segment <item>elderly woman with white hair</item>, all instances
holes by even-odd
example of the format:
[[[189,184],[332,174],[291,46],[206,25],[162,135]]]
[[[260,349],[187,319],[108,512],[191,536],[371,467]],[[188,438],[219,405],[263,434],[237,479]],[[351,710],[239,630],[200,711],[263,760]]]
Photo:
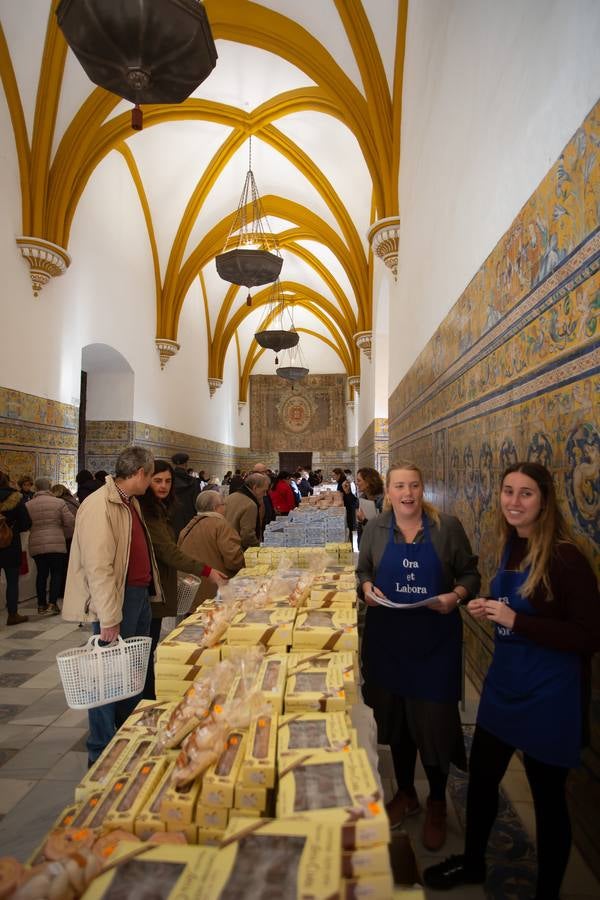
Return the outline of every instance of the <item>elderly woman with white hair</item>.
[[[182,551],[193,558],[200,560],[232,578],[245,565],[240,536],[224,517],[225,499],[219,490],[205,490],[196,497],[196,508],[198,513],[181,532],[177,543]],[[215,596],[218,587],[204,578],[195,599],[194,604]]]

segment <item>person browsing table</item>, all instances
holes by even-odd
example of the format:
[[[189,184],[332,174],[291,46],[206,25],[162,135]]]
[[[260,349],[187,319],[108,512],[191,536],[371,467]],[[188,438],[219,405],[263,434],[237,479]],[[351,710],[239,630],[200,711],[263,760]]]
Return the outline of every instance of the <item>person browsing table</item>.
[[[425,500],[421,471],[411,462],[400,462],[389,469],[386,481],[386,511],[368,522],[362,534],[357,572],[367,607],[362,649],[363,691],[365,702],[374,709],[379,741],[390,745],[398,791],[387,807],[392,829],[400,827],[405,816],[418,814],[420,807],[414,783],[417,749],[430,786],[422,839],[428,850],[439,850],[446,838],[446,786],[450,762],[466,769],[465,750],[457,703],[461,695],[462,620],[456,606],[478,593],[480,582],[477,561],[459,519],[439,512]],[[410,609],[412,603],[431,598],[431,605]],[[380,605],[386,599],[395,605],[408,604],[402,609]]]

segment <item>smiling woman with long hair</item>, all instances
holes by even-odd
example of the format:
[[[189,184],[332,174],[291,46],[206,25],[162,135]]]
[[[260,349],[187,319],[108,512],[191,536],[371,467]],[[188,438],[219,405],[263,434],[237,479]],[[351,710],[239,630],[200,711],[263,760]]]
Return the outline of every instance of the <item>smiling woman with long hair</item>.
[[[467,608],[473,619],[492,622],[495,627],[495,651],[483,688],[471,753],[464,855],[454,856],[425,871],[425,883],[438,890],[448,889],[467,883],[484,883],[486,875],[485,855],[489,835],[498,810],[498,788],[515,750],[521,751],[534,802],[536,818],[538,872],[536,900],[557,900],[570,853],[571,831],[564,787],[570,768],[579,765],[581,746],[588,736],[587,719],[591,655],[600,648],[600,597],[595,574],[573,537],[558,506],[553,479],[546,467],[532,461],[512,464],[502,476],[500,495],[500,558],[498,570],[490,586],[491,597],[472,599]]]
[[[208,578],[217,585],[226,583],[227,579],[222,573],[189,556],[178,547],[175,532],[169,517],[170,510],[176,502],[172,466],[166,460],[155,460],[154,470],[150,484],[144,495],[140,497],[140,504],[151,539],[157,562],[165,603],[152,604],[152,619],[151,628],[152,646],[144,694],[145,699],[154,699],[154,673],[153,656],[160,637],[162,618],[177,616],[177,572],[180,571]]]
[[[424,499],[422,472],[411,462],[399,462],[389,469],[386,482],[387,509],[367,522],[362,535],[357,572],[367,606],[362,652],[365,702],[373,708],[378,728],[379,743],[390,744],[398,791],[387,807],[392,828],[401,827],[404,817],[419,814],[420,806],[415,787],[415,765],[418,751],[430,786],[422,837],[426,849],[439,850],[446,838],[446,786],[450,762],[466,769],[465,750],[458,708],[461,691],[462,620],[456,606],[479,591],[480,581],[476,559],[460,521],[439,511]],[[430,599],[430,606],[409,608],[417,600]],[[389,603],[404,605],[404,609],[389,608]]]

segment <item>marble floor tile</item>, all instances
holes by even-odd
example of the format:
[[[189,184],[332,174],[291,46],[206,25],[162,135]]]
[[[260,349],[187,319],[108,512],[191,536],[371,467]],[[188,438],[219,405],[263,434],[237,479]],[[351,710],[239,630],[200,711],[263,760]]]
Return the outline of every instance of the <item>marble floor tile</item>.
[[[88,757],[87,750],[83,752],[80,751],[70,750],[61,757],[48,771],[44,777],[44,780],[63,781],[72,782],[75,777],[79,781],[82,779],[88,768]]]
[[[43,697],[49,691],[43,688],[33,689],[21,688],[19,690],[18,703],[22,705],[28,706],[34,703]],[[15,704],[17,701],[14,688],[4,688],[0,687],[0,704]]]
[[[62,689],[57,690],[52,690],[42,693],[42,697],[31,704],[14,718],[13,724],[34,725],[51,725],[67,708],[66,701]],[[36,693],[41,693],[21,688],[19,692]]]
[[[0,823],[0,846],[4,855],[12,855],[24,862],[41,842],[63,809],[69,801],[67,797],[73,797],[76,780],[71,783],[51,781],[41,781],[30,790]]]
[[[5,688],[17,688],[32,677],[30,673],[6,672],[0,672],[0,687]]]
[[[10,781],[2,782],[0,794],[0,812],[3,816],[10,812],[13,808],[35,785],[37,781],[31,780],[13,779]]]
[[[4,724],[12,720],[17,715],[26,709],[27,707],[23,705],[9,704],[0,702],[0,723]]]
[[[21,749],[42,732],[44,726],[29,726],[6,724],[0,725],[0,747],[4,747],[17,749]]]
[[[511,802],[532,802],[531,792],[527,778],[523,769],[520,770],[517,769],[507,772],[501,784],[505,791]]]
[[[5,763],[0,769],[0,779],[15,777],[23,779],[42,779],[82,737],[84,730],[80,728],[62,728],[48,727],[37,737]],[[79,780],[80,775],[75,774],[72,779]]]
[[[76,632],[80,631],[76,623],[64,623],[60,622],[42,633],[39,637],[49,641],[58,641],[63,639]]]
[[[36,651],[27,649],[17,648],[19,649],[10,650],[1,654],[0,657],[0,664],[3,668],[7,661],[25,660],[34,655]]]
[[[586,864],[577,848],[573,846],[563,882],[561,894],[565,898],[574,895],[582,895],[587,898],[589,897],[600,898],[600,885],[589,868]]]
[[[0,659],[0,674],[7,673],[25,673],[29,678],[34,676],[48,668],[50,664],[48,660],[41,660],[28,658],[14,659]]]
[[[18,749],[6,748],[0,748],[0,768],[18,752]]]
[[[17,641],[38,639],[43,635],[43,631],[29,629],[22,626],[13,626],[9,634],[11,640],[19,640]]]
[[[23,683],[22,687],[30,689],[40,688],[45,685],[48,690],[61,686],[61,681],[57,665],[54,664],[44,669],[42,672],[32,675],[27,681]]]
[[[88,727],[88,714],[86,710],[75,710],[69,708],[53,722],[53,727],[65,727],[69,728],[74,727]]]

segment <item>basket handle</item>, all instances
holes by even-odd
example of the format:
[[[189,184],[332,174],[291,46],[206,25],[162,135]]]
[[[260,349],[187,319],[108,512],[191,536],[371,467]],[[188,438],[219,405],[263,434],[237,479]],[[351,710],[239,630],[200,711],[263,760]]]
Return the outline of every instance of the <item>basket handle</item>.
[[[101,650],[109,647],[113,647],[120,644],[125,644],[125,642],[119,634],[113,642],[109,644],[104,642],[100,647],[100,635],[93,635],[87,640],[87,645],[90,645],[93,649],[97,649]]]

